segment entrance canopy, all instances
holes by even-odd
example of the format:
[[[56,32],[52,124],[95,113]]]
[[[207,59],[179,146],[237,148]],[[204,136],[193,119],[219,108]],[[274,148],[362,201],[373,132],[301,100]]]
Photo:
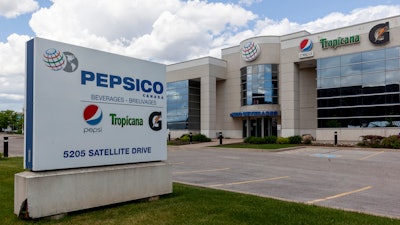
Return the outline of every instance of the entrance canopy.
[[[242,112],[234,112],[230,113],[230,115],[232,118],[243,117],[252,117],[269,116],[276,116],[280,115],[280,112],[278,111],[246,111]]]

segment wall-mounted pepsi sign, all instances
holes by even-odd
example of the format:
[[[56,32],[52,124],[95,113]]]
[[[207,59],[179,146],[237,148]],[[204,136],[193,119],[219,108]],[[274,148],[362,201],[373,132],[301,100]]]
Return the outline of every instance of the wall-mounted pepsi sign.
[[[313,57],[314,55],[312,50],[313,46],[313,42],[309,39],[303,39],[300,43],[299,48],[300,46],[300,51],[299,56],[300,60],[302,58],[306,58]]]
[[[27,56],[25,148],[25,167],[34,171],[97,166],[167,160],[166,134],[166,124],[162,117],[166,112],[166,69],[165,65],[66,44],[39,38],[35,38],[27,42]]]

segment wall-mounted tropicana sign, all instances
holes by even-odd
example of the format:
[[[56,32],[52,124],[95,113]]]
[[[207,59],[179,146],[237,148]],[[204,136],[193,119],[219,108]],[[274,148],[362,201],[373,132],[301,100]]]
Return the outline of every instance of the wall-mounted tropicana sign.
[[[354,36],[343,37],[339,37],[335,39],[329,40],[325,38],[321,38],[320,41],[321,44],[323,49],[333,48],[335,49],[338,47],[340,47],[348,45],[356,44],[360,43],[360,36],[358,35],[352,35]]]

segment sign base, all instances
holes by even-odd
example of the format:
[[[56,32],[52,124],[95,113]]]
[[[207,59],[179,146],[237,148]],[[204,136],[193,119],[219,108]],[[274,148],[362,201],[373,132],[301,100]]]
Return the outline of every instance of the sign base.
[[[85,209],[146,198],[172,193],[172,178],[171,165],[165,162],[150,162],[147,163],[120,165],[98,167],[74,169],[39,172],[35,172],[27,171],[15,174],[14,189],[14,214],[28,218],[38,218],[52,216]]]

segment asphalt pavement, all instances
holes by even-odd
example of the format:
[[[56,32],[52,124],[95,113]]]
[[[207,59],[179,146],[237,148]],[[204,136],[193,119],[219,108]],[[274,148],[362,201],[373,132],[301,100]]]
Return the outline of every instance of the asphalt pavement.
[[[23,156],[24,152],[23,147],[24,149],[24,137],[23,135],[11,134],[0,132],[0,153],[4,154],[4,137],[8,137],[8,153],[9,157],[19,156]]]
[[[305,147],[275,152],[250,149],[235,149],[212,147],[206,145],[218,145],[217,141],[207,144],[177,146],[169,146],[168,160],[173,166],[173,181],[182,183],[210,188],[219,189],[289,201],[322,206],[395,218],[400,218],[400,197],[399,193],[400,181],[400,150],[328,147]],[[223,140],[231,143],[236,140]]]
[[[282,151],[272,152],[263,150],[210,147],[219,145],[219,141],[215,140],[211,142],[179,146],[168,146],[168,161],[173,167],[173,181],[193,185],[255,195],[288,201],[322,206],[395,218],[400,218],[400,197],[399,193],[400,181],[400,150],[330,147],[320,147],[312,146],[288,149]],[[23,155],[23,135],[11,135],[0,133],[0,152],[3,153],[3,136],[9,137],[8,144],[10,157]],[[241,139],[224,139],[223,143],[241,142]]]

